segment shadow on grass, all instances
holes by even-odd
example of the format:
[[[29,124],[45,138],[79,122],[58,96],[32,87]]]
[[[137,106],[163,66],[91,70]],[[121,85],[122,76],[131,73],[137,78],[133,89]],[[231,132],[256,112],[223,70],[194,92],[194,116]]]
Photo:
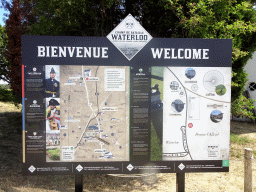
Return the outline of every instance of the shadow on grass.
[[[21,101],[21,96],[19,96],[15,95],[11,89],[8,89],[4,87],[0,86],[0,101],[5,102],[10,102],[16,105],[20,104],[22,100]]]
[[[253,133],[256,133],[256,125],[252,123],[237,121],[231,121],[231,126],[230,133],[237,134]]]
[[[57,191],[65,191],[69,192],[74,191],[75,187],[75,175],[58,175],[36,176],[24,176],[16,171],[13,170],[4,175],[5,176],[0,175],[0,190],[9,191],[52,191],[50,190]],[[83,180],[83,187],[85,191],[126,191],[137,190],[141,190],[144,188],[153,189],[157,186],[151,185],[141,178],[127,178],[115,177],[107,175],[102,175],[96,174],[98,175],[84,175]],[[151,184],[156,184],[156,180],[155,182]]]

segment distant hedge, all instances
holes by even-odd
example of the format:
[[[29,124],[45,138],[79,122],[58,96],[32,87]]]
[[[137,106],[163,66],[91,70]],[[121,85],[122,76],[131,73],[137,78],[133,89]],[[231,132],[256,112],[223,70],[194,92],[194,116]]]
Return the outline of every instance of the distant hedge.
[[[10,84],[0,84],[0,89],[10,89]]]
[[[13,95],[13,93],[11,89],[9,89],[9,85],[0,85],[0,101],[7,102],[12,102],[16,104],[20,103],[21,102],[21,98],[16,97],[18,96]]]

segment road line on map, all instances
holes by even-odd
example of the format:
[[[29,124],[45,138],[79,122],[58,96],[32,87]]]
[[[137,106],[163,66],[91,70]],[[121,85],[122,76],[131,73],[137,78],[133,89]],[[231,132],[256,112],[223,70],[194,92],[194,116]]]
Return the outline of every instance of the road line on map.
[[[78,142],[77,143],[77,149],[76,147],[74,152],[76,152],[76,150],[77,150],[79,146],[78,145],[80,142],[82,138],[84,133],[85,133],[87,127],[90,122],[93,115],[94,115],[99,127],[99,132],[100,130],[100,124],[97,118],[97,115],[95,113],[95,109],[94,111],[91,105],[89,105],[90,101],[89,100],[89,96],[86,83],[85,80],[85,78],[83,78],[83,79],[85,86],[88,103],[88,107],[89,106],[92,112],[92,113],[88,121],[83,133],[82,133]],[[82,76],[83,74],[83,65],[82,67]],[[101,144],[101,148],[102,150],[102,146]],[[100,135],[101,137],[101,134]]]
[[[103,107],[102,106],[108,98],[112,93],[111,91],[110,93],[107,97],[102,103],[99,108]],[[97,110],[97,109],[96,108],[96,110]]]
[[[91,107],[92,113],[88,121],[86,126],[85,127],[84,131],[81,135],[79,141],[77,143],[77,148],[76,147],[75,150],[76,153],[76,150],[78,148],[78,144],[79,144],[82,138],[84,133],[85,133],[87,127],[90,121],[92,116],[93,116],[93,113],[95,115],[94,111],[92,109]],[[87,88],[84,77],[83,75],[83,79],[85,86],[87,97],[88,105],[88,107],[90,102],[89,101],[89,97]],[[82,76],[83,74],[83,64],[82,66]]]
[[[91,118],[93,116],[93,113],[91,115],[87,123],[87,125],[85,126],[84,132],[81,134],[79,141],[77,142],[77,145],[81,141],[83,134],[85,133],[87,127],[91,119]],[[77,148],[75,149],[75,152]],[[78,146],[77,147],[78,147]]]

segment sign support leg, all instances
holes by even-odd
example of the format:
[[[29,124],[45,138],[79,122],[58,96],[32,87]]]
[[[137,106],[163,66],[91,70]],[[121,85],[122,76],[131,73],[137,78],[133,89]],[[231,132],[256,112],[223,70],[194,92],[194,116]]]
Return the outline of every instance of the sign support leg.
[[[83,175],[81,174],[76,174],[75,177],[75,192],[82,192],[83,190]]]
[[[185,173],[176,173],[176,192],[185,192]]]
[[[249,148],[245,148],[245,152],[244,156],[245,160],[244,161],[244,192],[252,192],[252,164],[253,150]]]

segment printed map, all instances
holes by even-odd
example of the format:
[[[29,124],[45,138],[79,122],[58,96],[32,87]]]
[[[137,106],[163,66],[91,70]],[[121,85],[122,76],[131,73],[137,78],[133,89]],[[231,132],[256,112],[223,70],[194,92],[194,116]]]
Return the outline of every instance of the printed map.
[[[129,161],[129,96],[129,67],[124,67],[114,66],[110,67],[104,66],[81,66],[67,65],[60,67],[60,97],[61,113],[60,147],[61,161],[74,161],[78,162],[97,161]]]

